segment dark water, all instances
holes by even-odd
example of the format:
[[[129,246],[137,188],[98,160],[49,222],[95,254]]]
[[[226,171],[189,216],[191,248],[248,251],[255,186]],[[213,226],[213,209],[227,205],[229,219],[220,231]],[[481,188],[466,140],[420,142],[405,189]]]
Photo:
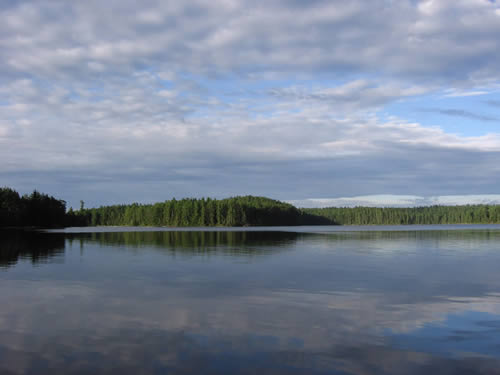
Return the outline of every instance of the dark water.
[[[272,230],[226,231],[145,231],[116,229],[112,232],[73,231],[40,234],[0,232],[0,374],[389,374],[500,374],[500,227],[468,227],[400,227],[380,232],[376,228],[342,231],[336,228],[280,228],[280,233]]]

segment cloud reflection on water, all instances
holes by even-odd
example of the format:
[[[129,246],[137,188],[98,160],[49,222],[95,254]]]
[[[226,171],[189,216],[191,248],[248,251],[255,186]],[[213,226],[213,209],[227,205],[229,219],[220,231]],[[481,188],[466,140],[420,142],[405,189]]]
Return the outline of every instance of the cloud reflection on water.
[[[411,239],[408,235],[294,236],[263,239],[240,237],[222,251],[213,250],[209,259],[201,251],[205,245],[192,249],[199,239],[189,238],[185,246],[147,242],[148,237],[134,236],[134,241],[119,245],[108,237],[83,238],[82,247],[66,242],[64,263],[52,263],[50,259],[40,268],[25,267],[22,261],[1,272],[0,296],[9,302],[0,308],[0,371],[7,374],[44,374],[63,369],[66,374],[93,373],[232,373],[385,374],[417,374],[426,372],[444,374],[496,374],[500,365],[500,358],[491,355],[491,350],[500,347],[496,324],[500,319],[499,275],[494,271],[496,236],[481,234],[443,234],[427,233]],[[486,321],[493,326],[478,335],[462,334],[460,341],[445,337],[458,329],[449,322],[454,318],[472,313],[484,315],[469,319],[472,325]],[[430,337],[425,332],[436,332],[440,339],[439,350],[421,343]],[[244,262],[252,248],[265,254],[258,262]],[[468,267],[465,279],[453,286],[461,276],[456,274],[465,263]],[[398,244],[394,250],[382,251],[386,243]],[[466,251],[473,242],[480,246],[476,252]],[[464,341],[472,351],[463,354]]]

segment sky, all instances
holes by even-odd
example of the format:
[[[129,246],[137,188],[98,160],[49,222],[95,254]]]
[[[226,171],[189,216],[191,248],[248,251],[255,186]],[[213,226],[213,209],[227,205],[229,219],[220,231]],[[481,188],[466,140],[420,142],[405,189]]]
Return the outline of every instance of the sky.
[[[259,1],[213,0],[168,1],[90,0],[80,2],[0,0],[0,184],[27,193],[36,189],[66,200],[69,206],[78,207],[81,199],[89,207],[105,204],[161,201],[175,197],[224,197],[249,194],[266,196],[304,206],[352,205],[410,205],[443,203],[500,203],[500,2],[493,0],[273,0]]]

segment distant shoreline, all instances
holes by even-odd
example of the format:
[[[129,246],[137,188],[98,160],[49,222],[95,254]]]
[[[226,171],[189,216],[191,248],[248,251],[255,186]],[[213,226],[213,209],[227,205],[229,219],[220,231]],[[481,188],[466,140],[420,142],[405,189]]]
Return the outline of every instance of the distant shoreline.
[[[431,206],[400,208],[380,207],[360,207],[298,208],[288,203],[264,197],[254,196],[239,196],[223,199],[199,198],[173,199],[152,204],[141,204],[137,203],[86,208],[82,200],[80,210],[66,210],[66,202],[36,191],[29,195],[21,196],[11,188],[0,188],[0,228],[56,228],[98,226],[133,226],[178,228],[187,227],[221,227],[244,227],[331,225],[435,225],[458,224],[467,225],[500,223],[500,205]]]

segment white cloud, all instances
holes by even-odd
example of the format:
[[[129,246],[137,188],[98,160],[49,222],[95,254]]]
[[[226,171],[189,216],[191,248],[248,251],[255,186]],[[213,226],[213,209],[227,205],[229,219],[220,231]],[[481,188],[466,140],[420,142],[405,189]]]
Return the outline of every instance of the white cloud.
[[[459,97],[476,96],[485,95],[489,93],[488,91],[465,91],[449,90],[451,91],[447,93],[443,96],[446,97]]]
[[[432,196],[395,195],[370,195],[349,197],[329,198],[310,198],[306,199],[289,201],[290,203],[300,207],[320,208],[325,207],[354,207],[358,206],[371,207],[410,207],[439,205],[446,205],[450,206],[454,205],[481,204],[491,204],[495,205],[500,204],[500,195],[491,194],[479,195],[464,195]]]

